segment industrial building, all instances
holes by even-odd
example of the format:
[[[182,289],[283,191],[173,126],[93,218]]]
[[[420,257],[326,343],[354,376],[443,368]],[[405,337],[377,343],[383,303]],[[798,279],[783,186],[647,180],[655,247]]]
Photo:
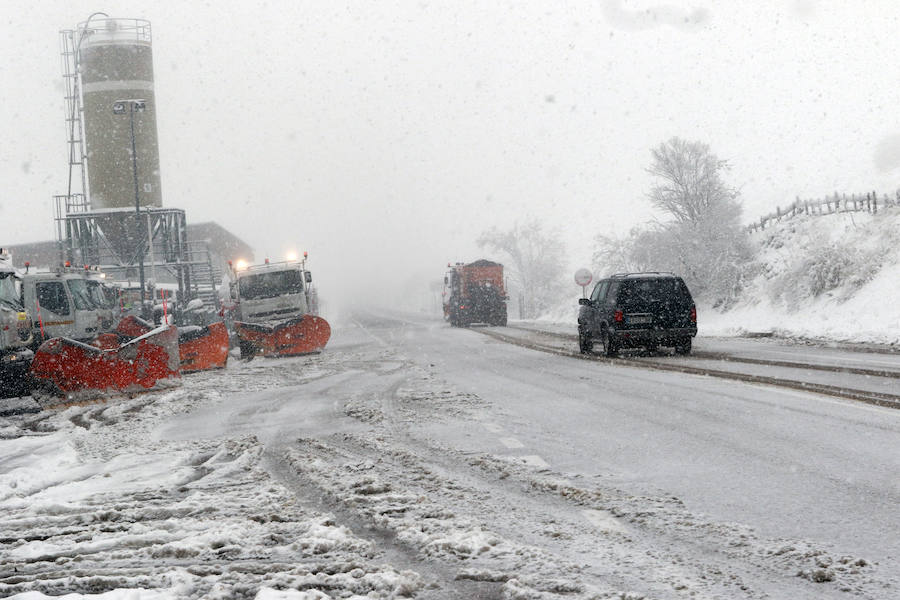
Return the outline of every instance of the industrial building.
[[[56,242],[16,247],[17,261],[29,260],[34,264],[57,264],[61,261],[99,266],[115,280],[137,282],[139,289],[147,290],[149,281],[175,284],[183,302],[197,298],[214,302],[223,262],[237,255],[247,258],[251,253],[245,243],[212,222],[188,227],[185,210],[163,205],[156,115],[157,111],[154,85],[151,24],[143,19],[111,18],[104,13],[95,13],[72,29],[60,31],[60,54],[66,93],[66,123],[68,154],[68,180],[66,192],[55,196]]]
[[[236,235],[214,222],[187,224],[187,238],[205,243],[210,254],[213,267],[220,272],[227,268],[227,262],[242,259],[250,263],[254,261],[253,249]],[[44,241],[12,245],[7,247],[15,266],[23,270],[27,260],[33,268],[44,269],[51,269],[61,264],[62,257],[59,242],[55,240]],[[172,278],[164,278],[159,281],[175,283]]]

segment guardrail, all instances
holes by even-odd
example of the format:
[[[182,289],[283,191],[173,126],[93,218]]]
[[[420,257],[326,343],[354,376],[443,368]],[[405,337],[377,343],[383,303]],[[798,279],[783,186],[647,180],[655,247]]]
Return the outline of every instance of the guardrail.
[[[808,200],[802,200],[798,197],[792,204],[785,208],[777,207],[775,212],[771,213],[748,225],[747,229],[751,233],[764,230],[773,224],[802,214],[809,215],[823,215],[850,212],[864,212],[877,213],[879,207],[900,206],[900,189],[893,198],[884,193],[880,199],[875,191],[869,192],[864,195],[850,194],[835,194],[822,199]]]

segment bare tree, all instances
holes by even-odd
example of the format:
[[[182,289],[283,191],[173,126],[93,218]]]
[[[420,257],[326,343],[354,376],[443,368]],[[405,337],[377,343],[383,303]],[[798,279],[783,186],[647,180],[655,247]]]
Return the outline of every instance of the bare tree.
[[[727,161],[718,159],[706,144],[686,141],[676,137],[651,150],[652,161],[648,171],[660,180],[651,190],[649,197],[653,204],[673,218],[670,222],[661,224],[655,242],[659,264],[666,265],[667,269],[681,273],[696,294],[716,304],[726,305],[736,297],[750,262],[751,253],[745,230],[740,225],[741,207],[736,190],[725,183],[721,175],[728,167]]]
[[[651,150],[652,162],[647,172],[659,178],[660,182],[651,189],[649,197],[654,206],[673,216],[678,223],[698,223],[713,216],[722,217],[733,212],[732,220],[739,215],[738,192],[724,183],[720,173],[728,169],[727,161],[718,159],[710,150],[709,146],[700,142],[691,142],[675,137]]]
[[[558,236],[552,233],[545,233],[539,220],[534,219],[523,225],[516,223],[510,230],[501,230],[495,227],[482,233],[476,241],[480,248],[486,247],[504,253],[509,259],[507,272],[515,287],[523,293],[525,298],[525,318],[534,318],[552,306],[563,294],[563,276],[565,264],[565,246]]]
[[[728,163],[717,158],[706,144],[681,140],[676,137],[651,150],[652,162],[647,171],[659,179],[648,195],[653,205],[665,213],[666,219],[631,231],[621,240],[598,235],[595,242],[594,264],[599,273],[613,269],[667,271],[675,272],[682,276],[696,296],[716,305],[727,306],[737,298],[744,281],[753,270],[752,254],[746,232],[740,224],[741,209],[737,191],[726,184],[722,176]]]
[[[597,234],[594,239],[594,251],[592,257],[592,263],[595,276],[600,277],[618,272],[634,272],[650,270],[654,268],[653,254],[650,244],[655,238],[658,232],[654,229],[643,227],[634,227],[623,237],[602,234]]]

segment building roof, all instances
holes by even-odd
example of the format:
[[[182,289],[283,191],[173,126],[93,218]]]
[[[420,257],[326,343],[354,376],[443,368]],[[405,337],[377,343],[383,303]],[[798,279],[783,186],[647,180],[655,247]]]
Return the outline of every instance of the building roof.
[[[211,252],[225,260],[235,260],[241,258],[252,264],[254,257],[254,251],[249,245],[235,235],[218,224],[211,221],[187,225],[187,236],[189,241],[207,241]]]
[[[215,222],[205,222],[187,225],[187,239],[191,241],[206,241],[211,253],[224,261],[240,258],[252,263],[254,256],[253,249],[241,239]],[[60,257],[59,246],[55,240],[12,245],[8,247],[14,265],[18,268],[24,268],[24,264],[27,260],[33,267],[54,267],[60,265]]]

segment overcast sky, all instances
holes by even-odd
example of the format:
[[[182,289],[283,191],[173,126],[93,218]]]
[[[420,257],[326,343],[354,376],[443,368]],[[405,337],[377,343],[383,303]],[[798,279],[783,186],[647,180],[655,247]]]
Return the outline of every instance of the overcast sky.
[[[215,220],[257,248],[257,258],[307,249],[325,297],[361,277],[368,285],[396,285],[413,272],[439,277],[447,261],[479,258],[474,240],[486,227],[539,217],[566,238],[573,266],[588,263],[594,233],[622,231],[654,217],[647,201],[650,148],[673,136],[702,141],[733,166],[726,179],[742,190],[746,222],[800,197],[874,189],[894,193],[900,172],[900,22],[900,4],[892,2],[747,1],[447,2],[226,1],[184,2],[3,1],[0,69],[2,152],[0,156],[0,245],[53,238],[51,195],[64,192],[67,174],[63,100],[57,34],[101,9],[114,17],[146,18],[152,22],[163,202],[186,210],[189,221]]]

